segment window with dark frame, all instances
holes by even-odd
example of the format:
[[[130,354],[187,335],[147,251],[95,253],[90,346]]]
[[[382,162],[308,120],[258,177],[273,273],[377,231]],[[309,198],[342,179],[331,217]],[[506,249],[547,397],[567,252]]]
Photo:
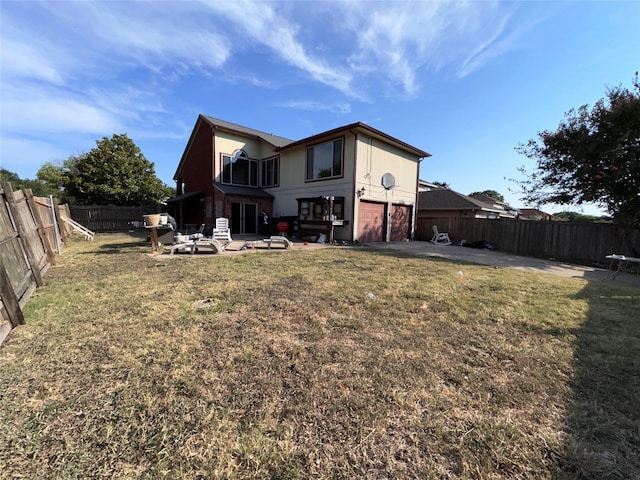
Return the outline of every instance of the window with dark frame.
[[[344,220],[344,197],[336,197],[333,202],[333,210],[331,214],[329,211],[329,201],[326,199],[314,198],[302,199],[298,199],[299,205],[298,213],[301,220],[328,220],[324,216],[332,214],[335,220]]]
[[[275,156],[264,160],[261,163],[262,172],[261,173],[261,186],[266,187],[277,186],[279,183],[279,157]]]
[[[249,159],[247,155],[243,150],[239,150],[232,156],[222,154],[222,172],[221,179],[222,183],[236,185],[258,187],[258,164],[257,160]]]
[[[306,151],[306,180],[315,180],[339,177],[342,176],[343,156],[343,139],[341,138],[332,141],[308,147]]]

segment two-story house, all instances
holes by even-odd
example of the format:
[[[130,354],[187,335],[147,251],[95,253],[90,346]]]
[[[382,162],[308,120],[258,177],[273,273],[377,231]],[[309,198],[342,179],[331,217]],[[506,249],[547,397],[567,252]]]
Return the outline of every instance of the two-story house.
[[[214,224],[216,217],[228,217],[234,234],[253,234],[257,232],[261,215],[285,219],[294,225],[291,232],[300,236],[326,233],[327,237],[339,240],[374,242],[412,238],[415,220],[417,187],[421,160],[431,154],[360,122],[347,125],[296,141],[277,136],[200,114],[174,176],[177,183],[177,196],[169,201],[180,225]]]

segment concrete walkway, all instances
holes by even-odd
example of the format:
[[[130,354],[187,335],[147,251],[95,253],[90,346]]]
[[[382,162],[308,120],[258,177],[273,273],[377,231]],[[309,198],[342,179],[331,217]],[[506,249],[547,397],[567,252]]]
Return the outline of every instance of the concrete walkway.
[[[386,249],[403,251],[422,256],[443,258],[455,261],[474,263],[484,265],[511,268],[538,273],[547,273],[572,278],[581,278],[591,281],[600,281],[612,284],[621,284],[635,286],[640,288],[640,275],[622,272],[613,279],[614,273],[606,269],[584,266],[549,260],[520,256],[502,252],[471,248],[452,245],[446,246],[433,244],[429,242],[419,241],[411,241],[409,242],[392,242],[367,244],[369,247],[382,250]]]

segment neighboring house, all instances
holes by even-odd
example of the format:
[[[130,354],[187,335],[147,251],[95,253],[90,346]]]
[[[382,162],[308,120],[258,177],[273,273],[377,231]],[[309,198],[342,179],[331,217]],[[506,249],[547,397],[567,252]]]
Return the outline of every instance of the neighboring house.
[[[547,221],[551,219],[551,215],[544,212],[540,210],[532,208],[520,208],[517,213],[519,213],[518,218],[522,220],[536,220],[540,221],[542,220]]]
[[[293,225],[290,234],[312,238],[324,233],[330,239],[366,242],[412,239],[414,229],[419,168],[421,160],[430,154],[360,122],[347,125],[295,141],[203,115],[199,115],[174,177],[177,183],[177,196],[168,201],[180,225],[214,224],[216,217],[228,217],[234,234],[257,234],[261,215],[286,220]]]
[[[505,218],[515,218],[514,214],[504,210],[503,208],[454,191],[455,190],[439,188],[421,192],[418,195],[418,216],[422,218],[484,218],[488,219]]]
[[[435,189],[441,189],[446,187],[443,187],[443,186],[423,180],[419,180],[418,185],[418,193]]]
[[[489,205],[494,208],[501,210],[500,218],[517,218],[517,211],[504,202],[497,200],[490,196],[482,193],[478,193],[470,196],[472,198],[480,201]]]

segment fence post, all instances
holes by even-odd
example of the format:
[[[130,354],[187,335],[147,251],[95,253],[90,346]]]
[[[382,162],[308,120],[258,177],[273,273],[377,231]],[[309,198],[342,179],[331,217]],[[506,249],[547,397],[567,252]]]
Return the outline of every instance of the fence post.
[[[23,223],[14,197],[13,190],[9,182],[3,182],[2,185],[9,210],[12,216],[27,258],[28,263],[32,274],[36,282],[36,286],[42,286],[44,283],[39,267],[39,263],[35,255],[24,224]]]
[[[16,295],[13,289],[8,273],[5,268],[4,264],[0,262],[0,294],[2,298],[3,306],[4,304],[13,328],[24,323],[24,317],[22,312]]]
[[[47,236],[43,231],[43,222],[38,208],[34,200],[34,197],[31,189],[25,189],[24,191],[30,208],[35,218],[37,225],[37,231],[40,238],[45,248],[48,260],[51,265],[55,265],[56,261],[55,254]]]

